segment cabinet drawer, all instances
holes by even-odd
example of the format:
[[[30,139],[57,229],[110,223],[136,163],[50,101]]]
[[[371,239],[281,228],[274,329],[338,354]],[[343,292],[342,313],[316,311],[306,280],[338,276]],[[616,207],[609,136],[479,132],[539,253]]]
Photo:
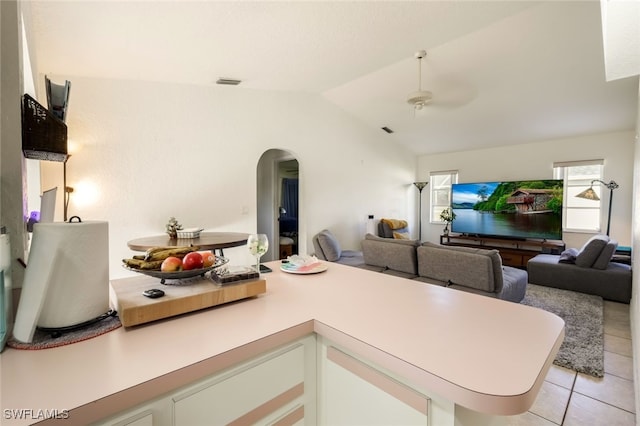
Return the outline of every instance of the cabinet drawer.
[[[289,407],[301,402],[304,392],[305,346],[301,344],[251,364],[238,371],[231,372],[173,397],[174,411],[174,425],[183,426],[199,424],[227,424],[231,423],[244,424],[252,423],[285,407]]]
[[[500,251],[500,257],[501,255],[503,265],[510,266],[519,267],[524,266],[523,263],[523,256],[519,254],[510,253],[508,252],[504,252]]]

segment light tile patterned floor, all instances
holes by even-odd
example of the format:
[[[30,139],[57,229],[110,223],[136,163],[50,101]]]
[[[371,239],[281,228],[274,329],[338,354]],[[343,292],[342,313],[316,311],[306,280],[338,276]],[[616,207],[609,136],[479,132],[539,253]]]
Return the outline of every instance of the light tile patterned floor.
[[[636,422],[633,381],[633,369],[630,324],[629,305],[605,301],[604,306],[605,350],[605,376],[600,379],[564,368],[553,365],[532,408],[525,414],[509,417],[508,424],[512,426],[552,426],[556,425],[571,426],[635,426]]]

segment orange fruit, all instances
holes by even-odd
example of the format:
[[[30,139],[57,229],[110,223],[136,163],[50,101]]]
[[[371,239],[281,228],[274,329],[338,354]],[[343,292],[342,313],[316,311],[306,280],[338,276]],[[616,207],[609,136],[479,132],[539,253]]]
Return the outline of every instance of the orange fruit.
[[[215,254],[211,251],[200,251],[199,253],[202,255],[204,263],[203,264],[203,268],[206,268],[214,265],[215,261]]]

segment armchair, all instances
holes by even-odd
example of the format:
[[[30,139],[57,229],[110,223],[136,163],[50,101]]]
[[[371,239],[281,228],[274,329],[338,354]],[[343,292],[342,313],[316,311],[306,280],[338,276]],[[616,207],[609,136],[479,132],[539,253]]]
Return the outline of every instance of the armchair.
[[[314,236],[312,240],[315,250],[315,254],[318,259],[353,266],[358,266],[364,263],[363,255],[361,251],[349,250],[342,250],[342,249],[338,241],[330,231],[325,229]]]
[[[385,238],[406,239],[410,239],[408,225],[407,221],[403,220],[393,219],[386,219],[382,218],[378,224],[378,236]]]

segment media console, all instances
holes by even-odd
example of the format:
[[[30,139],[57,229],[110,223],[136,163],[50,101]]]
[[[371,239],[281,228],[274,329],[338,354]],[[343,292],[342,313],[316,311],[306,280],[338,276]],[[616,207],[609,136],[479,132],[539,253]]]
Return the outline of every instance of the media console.
[[[526,268],[527,262],[532,258],[541,253],[554,254],[560,254],[565,248],[565,244],[561,241],[539,240],[527,240],[505,239],[489,237],[462,235],[449,235],[440,235],[440,244],[450,246],[460,246],[487,249],[494,249],[498,250],[501,257],[503,265],[521,268]]]

